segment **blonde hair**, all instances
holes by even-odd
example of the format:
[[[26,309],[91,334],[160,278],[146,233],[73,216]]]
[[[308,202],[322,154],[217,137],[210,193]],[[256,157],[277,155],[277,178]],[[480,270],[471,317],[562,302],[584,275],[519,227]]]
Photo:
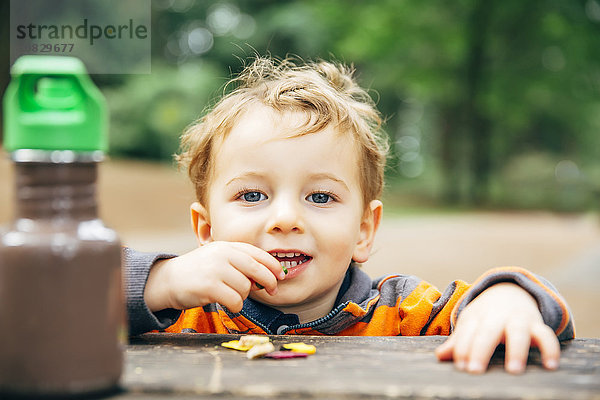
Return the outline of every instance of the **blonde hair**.
[[[307,116],[305,123],[294,137],[318,132],[330,124],[340,133],[350,132],[359,148],[359,174],[364,206],[381,196],[383,188],[384,172],[388,143],[381,129],[382,120],[373,101],[366,91],[357,85],[353,77],[354,69],[345,65],[321,61],[296,65],[290,58],[277,62],[269,58],[259,57],[242,71],[239,76],[228,83],[238,85],[235,89],[220,100],[209,112],[186,128],[181,138],[181,153],[175,157],[181,168],[186,168],[196,191],[196,197],[201,204],[208,206],[206,197],[211,176],[214,172],[214,160],[217,144],[223,141],[236,123],[243,117],[245,110],[258,103],[279,112],[305,112]]]

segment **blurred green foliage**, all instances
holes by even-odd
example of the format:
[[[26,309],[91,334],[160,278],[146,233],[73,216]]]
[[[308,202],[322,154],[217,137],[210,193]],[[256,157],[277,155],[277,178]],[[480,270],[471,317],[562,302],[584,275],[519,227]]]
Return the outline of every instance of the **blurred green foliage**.
[[[109,107],[111,118],[110,135],[111,154],[129,157],[169,160],[178,149],[179,137],[185,127],[200,116],[209,98],[213,95],[220,82],[217,68],[208,63],[196,61],[187,63],[177,68],[164,65],[154,65],[152,75],[132,75],[120,85],[108,87],[104,91]]]
[[[457,0],[452,2],[404,0],[381,0],[377,1],[341,0],[272,1],[231,0],[216,2],[189,0],[153,0],[153,74],[100,78],[112,112],[111,142],[113,154],[167,160],[177,148],[179,133],[222,93],[223,83],[243,67],[243,61],[256,53],[282,57],[296,55],[306,59],[335,59],[356,65],[359,82],[370,90],[387,120],[386,130],[393,145],[388,174],[392,191],[417,203],[459,206],[542,208],[566,211],[587,210],[599,203],[600,127],[600,0],[540,0],[525,2],[518,0]]]

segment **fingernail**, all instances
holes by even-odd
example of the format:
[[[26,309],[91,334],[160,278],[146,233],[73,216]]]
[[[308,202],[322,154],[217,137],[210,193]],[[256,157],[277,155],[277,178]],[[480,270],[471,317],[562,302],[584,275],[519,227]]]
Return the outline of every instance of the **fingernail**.
[[[479,362],[475,360],[471,360],[468,365],[468,371],[477,373],[478,372],[482,372],[483,370],[483,365]]]
[[[455,363],[457,369],[461,370],[461,371],[465,370],[466,366],[466,362],[464,360],[460,360]]]
[[[511,373],[519,373],[523,372],[524,368],[524,366],[521,362],[514,360],[513,360],[509,362],[506,367],[507,371]]]
[[[286,273],[282,271],[279,274],[279,279],[281,280],[285,279]]]
[[[553,359],[549,359],[544,362],[544,366],[548,369],[556,369],[558,368],[559,364],[558,360]]]

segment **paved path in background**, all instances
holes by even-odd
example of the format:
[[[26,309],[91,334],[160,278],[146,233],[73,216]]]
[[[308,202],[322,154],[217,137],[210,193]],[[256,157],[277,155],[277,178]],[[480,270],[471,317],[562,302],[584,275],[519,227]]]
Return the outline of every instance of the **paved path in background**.
[[[550,279],[567,299],[576,317],[578,333],[580,337],[600,337],[600,314],[596,311],[600,303],[600,222],[597,216],[591,215],[564,216],[543,212],[531,213],[486,213],[440,214],[395,217],[386,215],[376,239],[372,257],[364,267],[371,276],[393,273],[413,274],[429,281],[442,289],[455,278],[471,282],[487,268],[504,265],[516,265],[523,266]],[[188,251],[196,246],[189,222],[189,205],[193,200],[193,193],[185,177],[169,166],[126,161],[110,161],[102,165],[100,177],[100,195],[101,215],[108,224],[119,232],[125,244],[140,250],[160,250],[178,253]],[[12,181],[8,162],[3,159],[0,163],[0,225],[8,220],[11,211]]]

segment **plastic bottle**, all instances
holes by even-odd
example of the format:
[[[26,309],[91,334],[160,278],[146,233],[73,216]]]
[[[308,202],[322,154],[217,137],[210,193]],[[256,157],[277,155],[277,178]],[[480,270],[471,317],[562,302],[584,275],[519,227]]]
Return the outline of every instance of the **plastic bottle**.
[[[15,218],[9,226],[1,232],[0,249],[0,398],[6,395],[81,397],[116,390],[122,369],[122,355],[124,340],[124,310],[121,286],[121,247],[116,233],[104,226],[97,214],[96,191],[97,166],[106,147],[107,114],[103,97],[89,78],[81,61],[71,57],[25,56],[17,60],[11,71],[12,79],[4,98],[4,148],[13,159],[16,187]]]

